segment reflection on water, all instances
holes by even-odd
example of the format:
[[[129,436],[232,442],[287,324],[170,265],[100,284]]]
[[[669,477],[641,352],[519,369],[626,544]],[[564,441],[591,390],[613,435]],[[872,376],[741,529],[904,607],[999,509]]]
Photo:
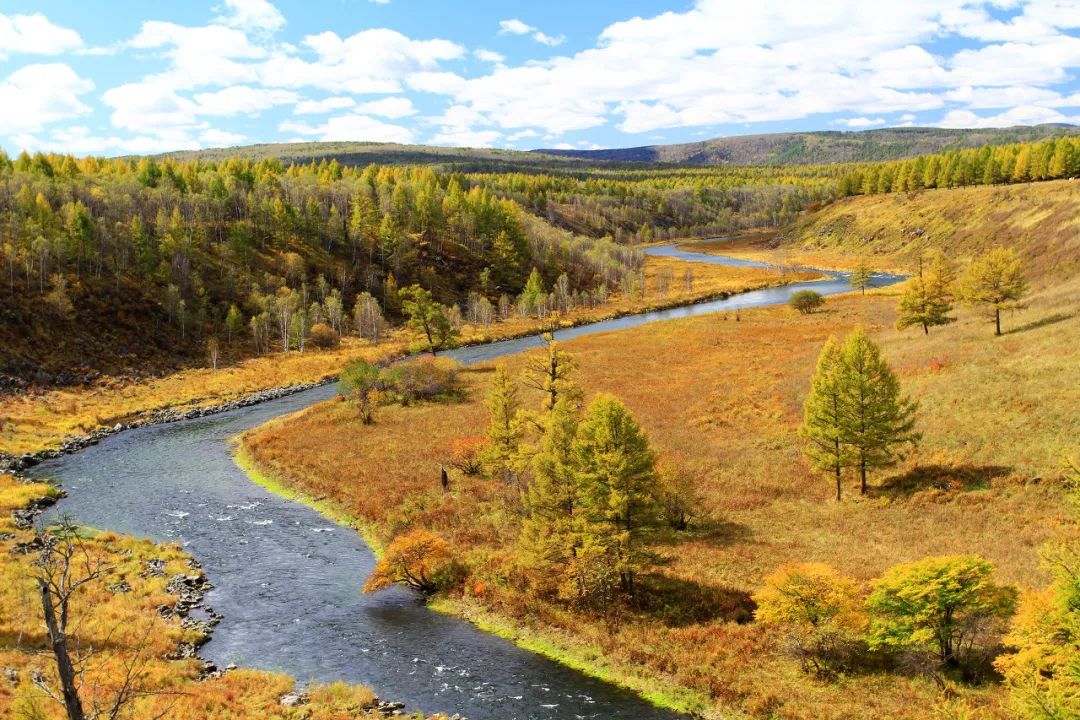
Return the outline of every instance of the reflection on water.
[[[250,481],[231,459],[228,439],[239,432],[333,396],[336,387],[325,386],[270,402],[210,417],[127,431],[78,453],[44,462],[29,474],[58,480],[70,494],[57,511],[72,514],[83,524],[181,544],[201,562],[215,586],[206,601],[225,616],[202,655],[222,666],[230,663],[286,672],[300,679],[365,683],[383,697],[406,702],[410,709],[464,714],[473,720],[608,718],[641,720],[677,717],[651,706],[633,694],[568,669],[480,631],[466,622],[425,609],[408,591],[397,589],[373,595],[360,595],[359,587],[375,561],[358,534],[336,525],[309,508],[272,495]],[[812,287],[825,295],[847,289],[846,279],[837,274],[825,281],[747,293],[719,301],[598,323],[557,332],[558,339],[637,326],[646,322],[783,302],[797,289]],[[541,343],[536,337],[451,352],[462,362],[471,363],[522,351]],[[694,261],[732,263],[716,256],[695,255]],[[666,246],[650,253],[682,252]]]

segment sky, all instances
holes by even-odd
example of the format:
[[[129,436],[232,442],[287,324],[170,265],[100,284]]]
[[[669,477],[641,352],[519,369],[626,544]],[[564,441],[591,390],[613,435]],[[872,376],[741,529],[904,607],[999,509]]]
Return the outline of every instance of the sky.
[[[549,147],[592,149],[693,141],[715,136],[805,130],[852,130],[896,126],[982,127],[1080,122],[1080,0],[700,0],[696,2],[652,0],[583,0],[432,2],[424,0],[37,0],[0,0],[0,146],[12,154],[24,149],[112,156],[271,142],[356,140],[525,149]]]

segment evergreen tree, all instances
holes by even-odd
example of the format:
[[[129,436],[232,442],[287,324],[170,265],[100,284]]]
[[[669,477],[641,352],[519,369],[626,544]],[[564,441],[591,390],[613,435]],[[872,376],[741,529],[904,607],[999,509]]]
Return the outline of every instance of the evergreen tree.
[[[514,461],[523,433],[519,416],[520,407],[517,388],[511,376],[503,365],[496,368],[486,403],[490,418],[486,434],[488,444],[484,451],[484,462],[488,467],[490,472],[500,474],[505,481],[511,481],[514,473]]]
[[[1027,292],[1028,287],[1024,275],[1022,261],[1012,248],[999,248],[993,249],[971,263],[965,271],[960,282],[960,296],[969,304],[989,310],[995,319],[995,335],[1001,336],[1001,310],[1021,308],[1020,300]]]
[[[948,315],[952,308],[940,285],[921,274],[909,280],[898,306],[899,316],[895,326],[900,330],[913,326],[921,325],[926,335],[930,326],[939,326],[954,322],[955,318]]]
[[[881,356],[879,348],[869,338],[861,328],[857,328],[846,340],[842,349],[839,380],[841,391],[841,442],[851,447],[854,466],[858,468],[861,484],[861,492],[865,494],[867,487],[867,475],[869,471],[894,465],[901,456],[899,449],[905,445],[917,443],[920,437],[914,430],[914,415],[917,404],[901,396],[899,381]]]
[[[573,449],[583,522],[579,524],[583,546],[604,547],[613,560],[623,592],[634,594],[634,576],[647,566],[649,559],[642,547],[642,537],[659,524],[657,503],[658,479],[655,456],[644,433],[625,406],[611,395],[599,395],[588,407],[579,427]]]
[[[569,378],[577,366],[571,355],[560,350],[557,342],[546,335],[547,341],[547,354],[532,356],[527,362],[523,374],[525,385],[544,393],[545,399],[542,407],[544,411],[552,411],[561,396],[575,403],[580,401],[580,391]]]
[[[422,334],[426,342],[427,349],[434,357],[438,350],[451,347],[459,332],[451,323],[444,307],[434,302],[430,292],[415,284],[400,291],[402,302],[402,308],[408,319],[408,327]]]
[[[564,565],[571,560],[577,548],[577,532],[574,526],[574,515],[578,491],[573,453],[573,447],[579,420],[577,406],[565,397],[558,400],[548,417],[538,453],[532,458],[533,477],[523,497],[527,514],[522,529],[521,542],[524,553],[534,567],[541,569]]]
[[[837,502],[841,499],[841,476],[844,469],[851,466],[853,460],[851,450],[843,441],[843,409],[844,397],[842,381],[842,362],[840,345],[834,337],[830,337],[819,355],[810,393],[804,404],[804,420],[799,429],[800,435],[809,441],[805,451],[815,469],[833,474],[835,478]]]
[[[869,285],[874,272],[864,261],[860,261],[858,265],[852,270],[849,280],[851,287],[865,295],[865,290]]]

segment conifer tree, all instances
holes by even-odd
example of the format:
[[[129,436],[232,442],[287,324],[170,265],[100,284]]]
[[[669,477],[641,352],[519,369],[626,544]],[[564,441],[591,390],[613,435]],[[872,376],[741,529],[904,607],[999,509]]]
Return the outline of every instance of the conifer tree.
[[[1020,307],[1020,300],[1026,293],[1028,288],[1024,275],[1022,261],[1012,248],[999,248],[993,249],[971,263],[965,271],[960,282],[960,296],[969,304],[989,310],[995,320],[995,335],[1001,336],[1001,311]]]
[[[864,296],[866,289],[869,285],[874,272],[865,261],[860,261],[858,265],[852,270],[849,280],[852,289],[859,290]]]
[[[862,495],[866,492],[868,471],[893,466],[901,458],[900,447],[917,443],[920,437],[914,430],[914,416],[917,404],[901,396],[899,381],[881,356],[879,348],[869,338],[861,328],[857,328],[846,340],[841,351],[840,376],[841,442],[851,447],[854,466],[858,468]]]
[[[573,447],[578,427],[579,415],[576,405],[567,397],[559,399],[547,418],[545,430],[537,453],[532,459],[533,476],[523,498],[527,514],[522,528],[521,543],[525,554],[534,566],[540,568],[563,565],[571,559],[577,546],[574,514],[578,491],[573,453]]]
[[[408,327],[422,334],[428,351],[434,356],[440,350],[451,346],[460,332],[451,324],[444,307],[434,302],[430,292],[415,284],[400,291],[403,311],[408,318]]]
[[[830,337],[819,355],[810,393],[804,404],[804,418],[799,430],[800,435],[808,440],[805,451],[815,469],[832,474],[835,478],[837,502],[841,500],[841,476],[844,469],[851,466],[852,458],[850,449],[843,441],[843,392],[841,347],[835,337]]]
[[[519,418],[520,407],[517,388],[511,376],[503,365],[496,368],[486,403],[491,418],[485,434],[489,442],[484,452],[484,462],[493,473],[500,474],[505,481],[510,481],[513,477],[513,464],[523,432]]]
[[[928,279],[918,276],[909,280],[900,299],[900,317],[896,317],[896,329],[900,330],[921,324],[923,335],[930,335],[931,326],[944,325],[957,321],[955,317],[949,317],[948,312],[954,308],[934,287]]]
[[[574,402],[580,401],[580,391],[569,378],[577,366],[572,356],[560,350],[557,342],[547,334],[547,353],[543,355],[536,355],[527,362],[523,374],[524,384],[543,393],[545,397],[542,409],[550,412],[555,406],[562,395]]]
[[[612,559],[623,591],[633,595],[635,576],[649,561],[641,545],[643,535],[659,524],[657,507],[658,479],[655,456],[645,435],[626,407],[613,396],[600,394],[589,406],[578,429],[573,449],[583,521],[580,525],[583,546],[605,548]]]

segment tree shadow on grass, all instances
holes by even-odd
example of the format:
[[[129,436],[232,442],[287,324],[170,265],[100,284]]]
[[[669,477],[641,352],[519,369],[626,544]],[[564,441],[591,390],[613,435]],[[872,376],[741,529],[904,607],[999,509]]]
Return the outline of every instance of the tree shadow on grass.
[[[868,488],[868,494],[873,497],[908,497],[918,492],[928,490],[938,490],[948,492],[963,492],[990,489],[995,481],[1009,476],[1013,472],[1011,467],[992,465],[977,465],[968,463],[957,465],[945,465],[941,464],[919,465],[906,472],[888,477],[879,486]]]
[[[694,541],[706,543],[715,547],[725,547],[740,543],[749,541],[753,534],[750,527],[739,523],[704,518],[694,520],[687,529],[678,531],[670,530],[657,539],[657,544],[664,546],[675,546],[686,541]]]
[[[1002,335],[1009,335],[1019,333],[1036,329],[1061,322],[1071,319],[1077,315],[1074,313],[1056,313],[1005,331]]]
[[[730,622],[746,623],[752,620],[756,606],[748,592],[734,588],[702,585],[691,581],[658,574],[652,574],[641,579],[638,592],[633,602],[635,610],[670,627],[679,627],[721,619]]]

